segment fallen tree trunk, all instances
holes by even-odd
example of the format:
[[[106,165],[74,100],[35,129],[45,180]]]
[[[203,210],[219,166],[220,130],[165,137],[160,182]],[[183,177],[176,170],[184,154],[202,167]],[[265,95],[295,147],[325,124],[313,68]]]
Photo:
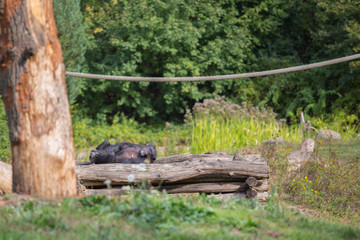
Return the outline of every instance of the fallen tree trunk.
[[[258,164],[250,162],[232,161],[217,160],[211,161],[189,160],[181,162],[177,162],[170,164],[151,164],[147,165],[123,164],[117,164],[81,165],[76,166],[76,172],[79,178],[85,186],[105,186],[104,181],[111,180],[111,185],[126,185],[130,183],[138,183],[147,182],[153,185],[165,185],[178,183],[215,182],[244,182],[249,176],[259,179],[264,179],[269,178],[270,168],[265,164]]]
[[[125,190],[121,188],[114,188],[112,189],[86,189],[83,193],[82,191],[82,195],[88,196],[95,195],[95,194],[99,196],[110,196],[110,197],[126,195],[134,191],[134,190],[131,191]],[[232,199],[243,198],[249,198],[246,192],[240,192],[238,193],[213,194],[207,196],[210,197],[215,197],[215,198],[227,201]],[[269,196],[267,192],[257,192],[256,196],[253,197],[255,197],[260,201],[265,201],[267,200]],[[175,196],[197,196],[200,194],[198,193],[176,193],[171,195]],[[135,190],[137,193],[139,190]]]
[[[208,194],[215,193],[227,193],[242,192],[246,192],[250,187],[244,182],[214,182],[212,183],[197,183],[179,184],[175,184],[156,186],[151,186],[151,190],[165,191],[170,194],[183,193],[204,193]],[[268,180],[259,181],[258,186],[254,187],[250,188],[257,191],[257,192],[261,192],[268,191]],[[95,189],[94,191],[102,192],[103,190],[112,194],[117,195],[117,191],[123,187],[129,187],[129,185],[123,185],[125,186],[111,188],[110,190],[106,189]]]
[[[235,156],[226,155],[212,154],[182,154],[178,155],[175,155],[158,158],[154,163],[159,164],[169,163],[173,163],[189,161],[204,161],[208,162],[215,161],[229,161],[246,162],[256,164],[267,164],[265,160],[259,155],[243,155],[235,154]]]
[[[215,197],[215,198],[227,201],[233,199],[242,198],[246,198],[248,197],[246,193],[242,192],[240,193],[232,193],[222,194],[210,195],[207,197]],[[260,201],[266,201],[269,197],[268,192],[258,192],[256,196],[255,197]]]
[[[3,194],[7,194],[12,192],[12,167],[11,165],[4,162],[0,161],[0,195]]]
[[[204,183],[182,184],[177,184],[161,186],[157,189],[160,191],[166,190],[166,192],[170,194],[177,193],[221,193],[238,192],[247,191],[245,190],[249,188],[248,187],[244,182],[218,182],[214,183]]]
[[[211,183],[200,183],[178,184],[165,185],[158,187],[154,187],[154,189],[158,189],[159,191],[166,190],[169,194],[180,193],[208,193],[206,194],[215,193],[225,193],[240,192],[244,192],[250,188],[246,182],[213,182]],[[257,186],[251,188],[259,192],[268,191],[268,180],[257,180],[258,182]]]

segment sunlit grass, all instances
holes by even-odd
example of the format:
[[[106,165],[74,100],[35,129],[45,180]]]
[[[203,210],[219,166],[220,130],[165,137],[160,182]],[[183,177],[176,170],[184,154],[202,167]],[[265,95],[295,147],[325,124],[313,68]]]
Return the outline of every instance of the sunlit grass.
[[[277,188],[283,199],[286,199],[296,204],[304,205],[308,208],[313,208],[323,212],[330,216],[343,218],[348,221],[360,224],[360,185],[359,181],[360,177],[360,139],[354,139],[346,141],[335,141],[331,142],[317,141],[317,146],[309,162],[302,166],[299,171],[289,173],[286,171],[287,165],[287,161],[286,157],[291,150],[286,146],[275,147],[266,149],[264,156],[267,158],[272,171],[271,181],[273,186]]]
[[[298,143],[303,139],[299,127],[289,127],[285,124],[279,124],[275,121],[268,122],[263,120],[259,120],[251,118],[238,118],[224,119],[220,117],[214,117],[210,119],[203,117],[199,119],[195,118],[192,122],[192,128],[191,149],[193,153],[203,153],[209,151],[227,150],[232,151],[249,146],[253,146],[261,144],[263,141],[278,137],[282,138],[287,141]]]
[[[289,210],[278,204],[276,197],[263,204],[247,199],[236,199],[224,202],[214,198],[209,198],[204,195],[189,197],[175,197],[161,193],[156,193],[152,195],[145,193],[131,193],[129,195],[111,199],[107,197],[93,196],[76,199],[67,199],[60,201],[39,200],[35,199],[25,201],[13,199],[9,197],[0,202],[4,204],[0,208],[0,239],[220,239],[269,239],[273,238],[290,239],[359,239],[360,231],[358,227],[323,221],[305,217]]]

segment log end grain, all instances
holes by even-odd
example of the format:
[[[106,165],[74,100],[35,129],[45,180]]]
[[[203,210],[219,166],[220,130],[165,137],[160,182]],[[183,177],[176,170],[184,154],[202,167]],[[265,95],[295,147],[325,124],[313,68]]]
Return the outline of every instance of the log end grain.
[[[246,196],[249,198],[253,198],[257,196],[257,191],[253,189],[249,188],[246,192]]]

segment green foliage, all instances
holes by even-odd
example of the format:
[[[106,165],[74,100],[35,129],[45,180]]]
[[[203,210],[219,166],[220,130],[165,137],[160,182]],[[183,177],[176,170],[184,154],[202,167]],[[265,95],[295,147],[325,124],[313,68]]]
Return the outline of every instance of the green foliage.
[[[91,207],[91,212],[95,209],[100,212],[111,212],[119,216],[126,217],[128,220],[137,222],[139,224],[150,224],[155,227],[159,225],[168,223],[170,222],[174,224],[186,221],[192,223],[198,222],[214,214],[213,211],[209,208],[202,207],[194,205],[190,202],[186,202],[182,199],[175,198],[165,195],[158,195],[161,197],[155,197],[145,193],[134,193],[132,201],[127,201],[117,202],[109,200],[107,197],[101,197],[93,196],[88,198],[84,198],[80,200],[83,206]]]
[[[309,1],[293,1],[287,5],[289,13],[272,33],[262,34],[260,49],[258,49],[259,56],[255,65],[259,68],[270,69],[310,63],[358,53],[360,45],[360,23],[358,17],[360,13],[359,1],[332,1],[326,0],[318,1],[313,0]],[[359,69],[359,61],[354,61],[297,73],[266,77],[259,80],[261,91],[266,96],[265,100],[279,114],[296,121],[296,115],[302,110],[313,116],[336,114],[340,109],[348,114],[360,115],[358,100],[360,78]]]
[[[59,39],[61,43],[64,63],[67,71],[81,72],[84,68],[84,64],[85,60],[84,56],[86,49],[85,29],[86,25],[83,21],[83,17],[80,8],[80,0],[53,0],[53,7]],[[70,104],[74,104],[77,98],[81,93],[85,83],[85,80],[81,79],[66,77],[67,91]]]
[[[211,3],[207,1],[159,1],[112,1],[104,2],[84,1],[84,16],[88,25],[87,36],[91,43],[86,54],[87,63],[92,73],[120,75],[165,77],[178,76],[192,76],[226,74],[245,71],[244,67],[251,54],[251,37],[245,23],[240,18],[240,13],[234,2],[215,1]],[[120,112],[137,119],[146,120],[150,117],[158,119],[176,119],[183,114],[185,109],[190,108],[194,102],[221,94],[231,94],[234,81],[174,83],[143,83],[99,81],[89,81],[80,102],[80,106],[88,114],[95,118],[100,114],[111,116]]]
[[[180,197],[175,197],[165,194],[158,194],[151,195],[143,193],[137,193],[121,197],[120,199],[95,196],[84,197],[80,199],[67,199],[57,202],[41,200],[16,200],[10,196],[8,200],[14,205],[0,206],[0,239],[112,239],[218,239],[220,235],[222,239],[268,239],[275,236],[284,239],[357,239],[360,235],[360,231],[358,227],[326,222],[304,217],[290,211],[277,203],[276,198],[262,204],[246,199],[233,200],[225,202],[203,196],[190,198]]]
[[[3,161],[9,163],[11,159],[11,151],[9,135],[8,127],[7,123],[7,119],[5,111],[5,107],[3,101],[0,100],[0,161]]]
[[[91,73],[139,76],[191,76],[228,74],[280,68],[320,61],[357,53],[360,45],[359,1],[295,1],[273,0],[259,1],[237,0],[207,2],[209,1],[129,1],[122,0],[100,1],[88,0],[81,3],[87,26],[87,36],[89,47],[86,53],[86,65]],[[106,119],[121,112],[140,121],[178,120],[181,115],[196,102],[219,95],[224,95],[238,103],[244,101],[259,105],[267,103],[282,117],[288,117],[293,123],[301,109],[312,116],[336,113],[340,108],[347,114],[359,116],[360,111],[357,97],[359,93],[359,61],[351,62],[302,72],[251,79],[244,79],[210,82],[176,83],[144,83],[118,82],[87,80],[86,88],[78,101],[81,112],[95,119]]]

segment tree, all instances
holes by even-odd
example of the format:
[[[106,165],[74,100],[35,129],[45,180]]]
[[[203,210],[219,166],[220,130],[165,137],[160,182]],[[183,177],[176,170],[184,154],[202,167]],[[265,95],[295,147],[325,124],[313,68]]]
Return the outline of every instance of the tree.
[[[4,102],[7,116],[12,153],[13,175],[13,192],[53,198],[60,196],[69,196],[76,194],[76,179],[75,175],[72,131],[71,120],[65,84],[64,68],[61,49],[57,34],[52,8],[52,1],[48,0],[37,1],[33,0],[0,0],[0,45],[0,86],[2,98]]]
[[[86,62],[90,73],[139,76],[190,76],[226,74],[267,70],[311,63],[358,53],[360,48],[360,1],[300,0],[295,1],[277,0],[230,0],[198,1],[180,0],[176,1],[156,0],[131,1],[121,0],[97,1],[93,0],[81,0],[84,19],[87,24],[87,38],[89,45],[86,51]],[[349,114],[356,114],[360,119],[359,88],[359,60],[336,65],[302,72],[249,79],[241,79],[224,81],[185,83],[136,83],[109,81],[87,81],[83,94],[76,99],[82,111],[93,118],[101,119],[110,118],[119,112],[142,121],[176,120],[181,118],[185,109],[193,106],[194,102],[220,95],[224,95],[237,103],[244,101],[260,105],[267,104],[283,117],[297,121],[299,112],[303,110],[310,116],[337,115],[340,111]]]
[[[156,0],[134,1],[119,0],[115,1],[99,1],[88,0],[82,1],[84,18],[87,24],[87,38],[89,43],[85,56],[90,73],[119,75],[164,77],[183,76],[203,76],[244,72],[245,61],[251,56],[250,41],[247,27],[242,24],[235,4],[222,1],[189,1],[185,0],[173,1]],[[142,121],[152,119],[158,123],[158,119],[167,120],[177,120],[181,118],[187,108],[191,108],[195,102],[207,98],[211,98],[221,94],[229,95],[234,82],[230,80],[226,81],[176,83],[172,82],[163,83],[103,81],[89,81],[78,100],[81,107],[89,116],[103,120],[106,115],[109,119],[120,112]]]

